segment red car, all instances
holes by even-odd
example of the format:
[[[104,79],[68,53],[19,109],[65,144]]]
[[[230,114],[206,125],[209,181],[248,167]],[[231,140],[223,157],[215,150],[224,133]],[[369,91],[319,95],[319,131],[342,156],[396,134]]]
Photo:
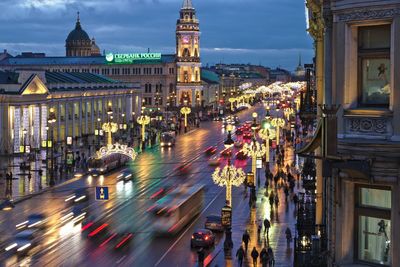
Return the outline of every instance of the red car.
[[[254,135],[250,132],[245,132],[243,135],[243,139],[251,139],[253,136]]]
[[[226,150],[225,148],[222,152],[221,150],[220,156],[223,157],[231,157],[232,153],[232,150],[228,148]]]

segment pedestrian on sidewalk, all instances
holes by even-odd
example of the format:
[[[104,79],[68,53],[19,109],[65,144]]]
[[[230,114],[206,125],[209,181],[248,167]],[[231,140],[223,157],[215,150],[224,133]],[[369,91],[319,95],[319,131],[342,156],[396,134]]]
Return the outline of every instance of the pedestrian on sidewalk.
[[[253,260],[253,267],[257,267],[257,261],[259,254],[256,248],[257,247],[253,247],[253,249],[251,253],[251,256]]]
[[[274,195],[272,190],[271,193],[269,196],[269,203],[272,211],[273,208],[274,200]]]
[[[286,204],[288,202],[289,190],[287,185],[285,185],[284,189],[285,199]]]
[[[285,232],[286,237],[287,241],[287,247],[290,247],[290,244],[292,240],[292,235],[291,231],[289,227],[288,226]]]
[[[267,251],[268,253],[269,263],[269,267],[273,267],[275,266],[275,262],[274,255],[273,251],[271,247],[269,247]]]
[[[242,241],[244,242],[245,246],[245,251],[247,254],[248,248],[248,244],[250,240],[250,236],[247,230],[246,229],[242,237]]]
[[[277,193],[274,198],[275,206],[277,209],[279,205],[279,198]]]
[[[261,250],[260,255],[260,261],[262,265],[262,267],[267,267],[267,266],[269,262],[269,256],[267,251],[265,247]]]
[[[267,239],[269,236],[269,230],[271,226],[271,225],[270,221],[266,218],[265,217],[263,224],[264,222],[264,236],[266,232],[267,234]]]
[[[239,267],[242,267],[243,261],[244,256],[245,252],[242,245],[241,245],[239,249],[237,250],[236,254],[237,260],[238,258]]]

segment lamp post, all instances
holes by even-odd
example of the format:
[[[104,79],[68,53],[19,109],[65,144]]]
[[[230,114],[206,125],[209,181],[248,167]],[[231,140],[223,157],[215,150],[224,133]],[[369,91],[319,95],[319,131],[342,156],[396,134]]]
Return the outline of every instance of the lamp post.
[[[257,172],[257,168],[256,164],[257,162],[257,158],[261,158],[266,152],[266,148],[264,144],[259,145],[261,144],[256,140],[256,136],[255,134],[257,126],[256,121],[257,114],[253,113],[254,122],[253,123],[252,128],[254,132],[254,135],[251,143],[249,144],[244,144],[243,149],[242,148],[243,153],[251,157],[252,159],[252,168],[253,178],[252,185],[250,185],[251,193],[249,200],[249,204],[253,207],[255,206],[256,196],[255,188],[256,184],[255,180],[256,178]]]
[[[185,115],[184,116],[184,120],[185,134],[187,131],[187,115],[191,113],[191,108],[187,107],[182,107],[180,110],[181,114]]]
[[[254,179],[255,181],[256,171],[256,162],[257,158],[259,158],[265,155],[266,151],[266,148],[264,144],[262,144],[260,145],[259,141],[258,143],[255,137],[254,136],[252,142],[248,144],[244,144],[243,149],[242,148],[243,153],[247,155],[252,158],[252,171],[254,175]]]
[[[107,110],[108,118],[108,122],[103,124],[102,126],[102,130],[107,133],[107,146],[112,145],[112,133],[115,133],[118,129],[118,124],[112,122],[113,116],[112,117],[113,112],[112,107],[112,103],[110,102],[109,101]]]
[[[227,100],[230,102],[230,106],[232,113],[234,110],[234,104],[237,99],[235,97],[231,97]]]
[[[101,117],[97,118],[97,127],[96,127],[97,129],[95,130],[95,134],[97,137],[97,145],[100,146],[100,139],[101,123],[101,118],[99,118]]]
[[[268,114],[266,118],[263,122],[262,127],[259,132],[259,137],[265,140],[266,154],[265,152],[266,162],[266,166],[268,166],[268,164],[270,161],[270,156],[269,151],[270,149],[269,144],[269,140],[271,140],[275,138],[275,132],[271,130],[271,125],[268,116]]]
[[[54,186],[55,182],[54,175],[54,161],[55,163],[54,154],[54,130],[53,126],[56,121],[56,117],[55,115],[54,108],[50,108],[50,111],[48,119],[48,124],[50,129],[51,139],[51,160],[50,179],[50,183],[49,181],[50,186]]]
[[[145,128],[150,122],[150,117],[146,115],[141,115],[141,116],[137,118],[137,122],[142,126],[141,136],[142,134],[142,149],[146,148],[145,147]]]
[[[280,144],[280,128],[282,128],[285,124],[285,120],[282,118],[273,118],[271,122],[271,123],[275,128],[276,126],[276,141],[278,147]]]
[[[284,110],[284,114],[287,121],[291,120],[290,119],[290,117],[293,113],[294,115],[294,109],[290,107],[286,107]]]
[[[212,178],[215,184],[226,187],[226,206],[222,210],[223,225],[225,226],[225,234],[224,249],[228,250],[232,248],[233,246],[231,229],[232,213],[232,194],[231,192],[232,186],[239,186],[244,183],[245,178],[245,174],[241,168],[236,168],[232,166],[229,157],[228,164],[221,170],[218,166],[212,175]],[[235,144],[231,137],[232,125],[228,125],[227,128],[228,134],[227,139],[224,143],[224,145],[227,149],[231,148]],[[223,215],[227,213],[227,216]]]

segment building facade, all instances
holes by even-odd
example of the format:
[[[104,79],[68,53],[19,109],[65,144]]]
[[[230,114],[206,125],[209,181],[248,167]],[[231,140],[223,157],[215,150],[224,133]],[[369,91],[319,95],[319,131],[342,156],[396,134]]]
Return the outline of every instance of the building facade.
[[[310,32],[316,43],[316,76],[318,104],[326,105],[322,108],[328,111],[321,120],[335,120],[334,126],[320,135],[322,139],[328,135],[328,131],[337,128],[337,135],[334,139],[321,141],[322,153],[331,144],[337,142],[336,153],[329,155],[320,154],[324,163],[321,182],[322,182],[323,224],[326,225],[328,260],[328,266],[400,266],[400,230],[397,226],[400,222],[400,80],[399,69],[400,63],[400,1],[384,0],[338,0],[324,1],[308,0],[307,5],[310,11]]]
[[[177,86],[176,84],[178,105],[198,106],[202,105],[203,90],[201,81],[200,40],[199,22],[196,16],[196,12],[192,4],[192,0],[184,0],[183,5],[180,11],[180,16],[177,21],[176,32],[176,57],[177,79]]]
[[[100,75],[85,73],[71,73],[21,70],[16,72],[0,71],[0,88],[1,92],[0,105],[0,154],[6,154],[23,152],[20,147],[29,147],[30,151],[41,149],[48,139],[50,133],[55,143],[66,144],[68,138],[75,140],[92,137],[101,130],[101,125],[111,119],[107,114],[108,106],[113,109],[113,120],[121,124],[129,124],[135,114],[141,111],[141,97],[139,85],[115,81]],[[48,121],[50,109],[55,117],[55,125],[49,125]]]

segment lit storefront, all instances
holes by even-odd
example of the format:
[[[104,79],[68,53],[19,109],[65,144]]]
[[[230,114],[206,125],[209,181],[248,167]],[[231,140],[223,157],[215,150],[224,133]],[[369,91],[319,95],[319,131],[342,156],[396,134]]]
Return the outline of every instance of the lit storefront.
[[[0,72],[0,88],[2,92],[0,104],[0,149],[2,153],[22,153],[40,149],[49,145],[49,137],[51,132],[56,143],[66,143],[67,139],[89,138],[95,135],[96,130],[99,131],[101,123],[107,120],[106,106],[111,104],[114,110],[114,120],[121,123],[127,123],[132,119],[132,115],[139,112],[141,108],[141,102],[140,85],[120,82],[98,75],[86,73],[71,73],[36,71],[21,71],[17,72]],[[50,112],[54,113],[55,119],[54,125],[49,125],[48,120]]]

